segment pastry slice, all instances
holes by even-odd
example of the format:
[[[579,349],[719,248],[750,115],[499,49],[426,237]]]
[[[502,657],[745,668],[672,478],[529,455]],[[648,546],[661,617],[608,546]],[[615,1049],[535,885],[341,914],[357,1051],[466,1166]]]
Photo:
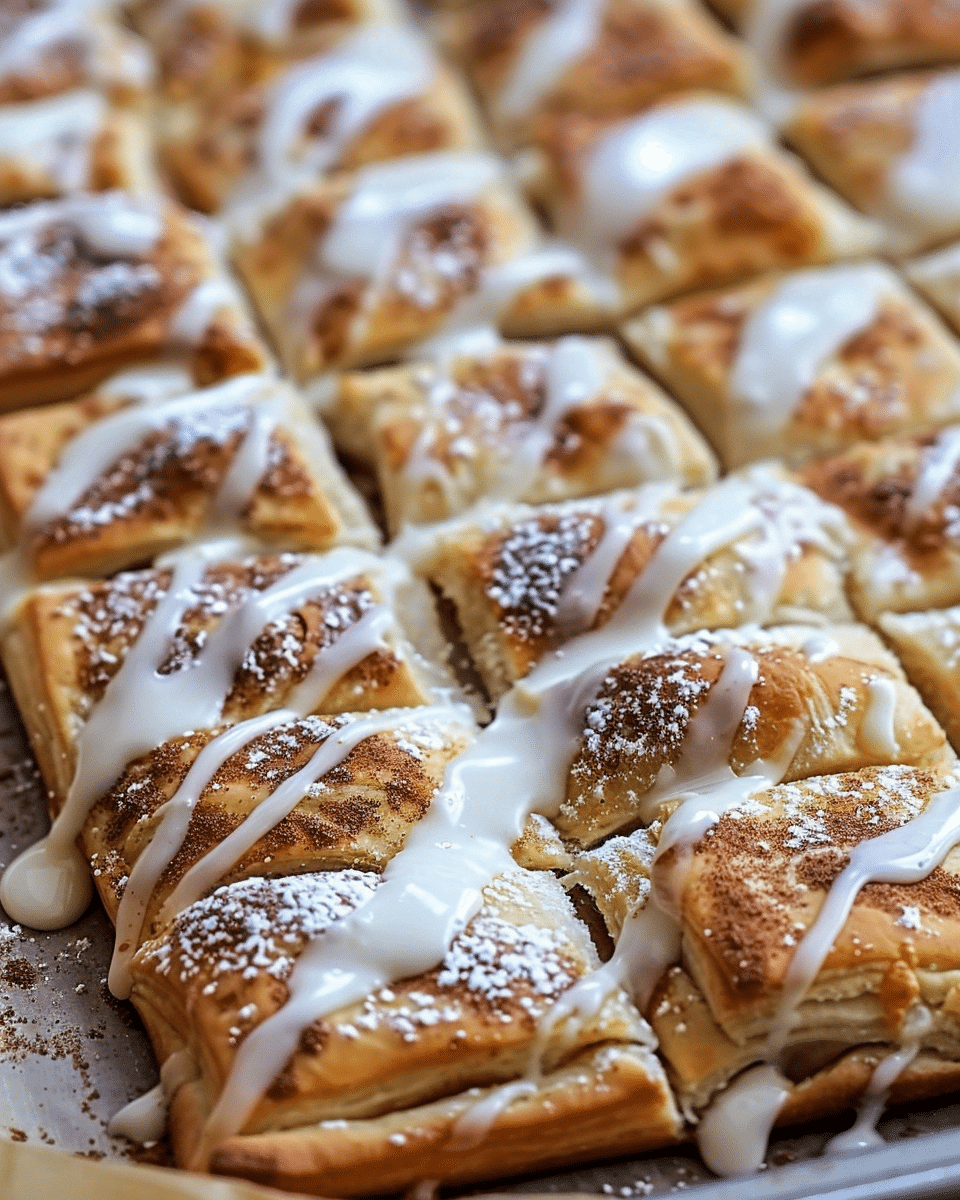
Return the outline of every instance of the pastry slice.
[[[923,876],[911,882],[872,882],[897,852],[895,831],[914,822],[918,847],[947,825],[956,780],[907,767],[888,767],[808,780],[756,793],[747,804],[730,810],[693,849],[682,898],[683,968],[654,1000],[650,1014],[682,1099],[700,1109],[743,1068],[763,1061],[770,1029],[786,1010],[793,1020],[781,1028],[780,1064],[789,1082],[781,1119],[809,1119],[806,1093],[818,1091],[823,1112],[842,1110],[861,1095],[871,1077],[868,1069],[848,1078],[844,1055],[859,1047],[874,1047],[874,1062],[905,1043],[920,1052],[894,1084],[893,1099],[912,1100],[956,1087],[960,1066],[954,978],[958,963],[957,877],[960,855],[945,842]],[[828,894],[852,898],[850,915],[816,921]],[[866,864],[866,884],[855,890],[840,873],[858,846],[860,860]],[[802,988],[792,990],[801,973],[790,976],[790,1000],[784,997],[791,963],[808,953]],[[916,820],[928,808],[927,821]]]
[[[696,430],[657,386],[627,366],[610,341],[570,337],[550,345],[505,343],[485,352],[342,376],[326,413],[337,442],[350,456],[374,467],[391,530],[453,517],[486,497],[508,498],[533,503],[599,493],[658,480],[671,480],[683,485],[704,485],[715,477],[712,456]]]
[[[611,665],[583,712],[564,803],[554,824],[566,842],[584,846],[641,823],[647,827],[668,816],[680,794],[702,776],[725,772],[732,787],[736,777],[762,776],[786,782],[873,766],[903,763],[930,769],[949,768],[955,760],[942,730],[906,681],[898,662],[873,633],[859,626],[837,625],[824,630],[804,625],[695,634],[668,641]]]
[[[624,311],[695,288],[735,281],[764,270],[795,267],[868,253],[876,241],[874,228],[814,181],[796,160],[776,148],[769,128],[751,111],[720,97],[695,94],[661,101],[638,116],[617,120],[568,115],[544,122],[529,185],[550,213],[560,234],[590,256],[599,268],[615,277]]]
[[[944,316],[954,329],[960,332],[960,245],[954,244],[905,264],[905,271],[912,283]]]
[[[841,512],[770,470],[755,469],[748,477],[732,477],[712,489],[684,494],[668,484],[543,507],[499,506],[406,539],[397,545],[453,604],[466,642],[490,693],[498,697],[546,656],[586,630],[602,629],[617,613],[616,625],[657,636],[736,626],[747,622],[772,623],[809,618],[842,622],[852,615],[843,590],[849,532]]]
[[[960,346],[892,270],[878,262],[810,269],[688,298],[650,309],[625,325],[625,336],[642,361],[681,399],[729,468],[763,456],[797,459],[889,435],[936,428],[960,417]]]
[[[909,677],[944,727],[955,746],[960,744],[960,609],[954,608],[905,613],[886,612],[881,615],[878,624],[900,658]]]
[[[778,83],[806,87],[874,74],[881,71],[960,61],[960,16],[950,4],[945,5],[936,0],[871,0],[867,5],[855,0],[712,0],[714,6],[746,33],[757,56]]]
[[[160,369],[124,372],[81,399],[0,417],[0,520],[7,543],[17,549],[21,574],[42,580],[68,575],[101,574],[143,562],[198,537],[242,536],[257,543],[301,550],[324,550],[336,544],[375,545],[378,536],[361,501],[334,458],[324,430],[288,385],[266,376],[244,375],[207,389],[196,390],[177,371]],[[156,394],[167,383],[173,395]]]
[[[580,323],[595,324],[599,316],[576,273],[583,267],[572,253],[545,250],[536,222],[492,155],[439,152],[364,168],[352,175],[278,194],[237,212],[232,218],[234,258],[288,369],[302,382],[332,368],[382,362],[416,350],[420,344],[463,327],[500,325],[510,335],[561,332]]]
[[[698,88],[738,94],[744,89],[746,72],[741,51],[697,6],[684,0],[560,0],[545,5],[537,0],[493,0],[464,9],[448,26],[449,41],[475,83],[501,141],[508,143],[525,141],[543,114],[564,111],[604,116],[633,114],[664,93]]]
[[[366,1195],[403,1191],[428,1172],[433,1179],[460,1184],[636,1151],[677,1141],[681,1125],[645,1023],[620,990],[584,1017],[539,1029],[551,1006],[599,964],[586,930],[553,876],[513,868],[484,889],[479,910],[436,967],[375,992],[314,1022],[242,1131],[213,1147],[210,1169],[312,1194]],[[141,949],[133,963],[134,999],[163,1060],[177,1055],[186,1080],[172,1098],[171,1127],[178,1161],[190,1163],[204,1123],[247,1038],[282,1005],[305,949],[379,887],[377,874],[350,871],[234,883],[183,912],[166,931]],[[536,1081],[523,1075],[533,1052],[541,1064]]]
[[[236,288],[223,276],[204,228],[184,210],[160,197],[138,197],[113,191],[33,204],[0,215],[0,407],[6,409],[78,395],[120,369],[176,350],[185,355],[199,381],[207,384],[234,374],[264,369],[266,352],[244,313]]]
[[[143,193],[159,190],[151,159],[152,149],[142,117],[128,110],[112,107],[102,94],[91,89],[76,89],[51,97],[0,106],[0,206],[5,207],[33,200],[114,189]]]
[[[405,25],[365,25],[323,54],[292,64],[271,80],[169,108],[165,116],[161,141],[162,160],[188,204],[207,212],[217,211],[230,201],[297,178],[312,181],[331,171],[356,169],[368,163],[440,150],[478,148],[483,136],[470,100],[459,79],[432,54],[421,37]]]
[[[959,602],[958,567],[960,563],[960,529],[957,524],[960,501],[960,428],[954,425],[935,433],[854,446],[842,454],[808,464],[801,475],[805,483],[827,501],[844,509],[857,535],[851,554],[850,595],[860,615],[872,621],[885,610],[900,611],[944,606]]]
[[[395,0],[336,0],[320,3],[271,0],[138,0],[131,5],[133,21],[156,51],[162,90],[172,99],[219,95],[269,77],[286,63],[325,50],[366,22],[405,22],[406,10]]]
[[[84,764],[102,775],[101,797],[135,756],[157,721],[169,739],[193,729],[246,721],[280,709],[332,713],[434,703],[451,684],[442,664],[444,648],[427,595],[399,564],[358,550],[341,549],[324,556],[282,555],[206,564],[184,560],[175,566],[123,573],[108,581],[61,585],[34,592],[23,602],[5,636],[5,664],[57,807],[66,800],[79,758],[90,755],[92,742],[107,737],[98,759]],[[152,692],[137,674],[157,672],[160,708],[154,713]],[[177,625],[168,625],[170,609],[177,611]]]
[[[34,0],[30,3],[8,3],[0,13],[0,105],[28,101],[84,87],[94,87],[121,103],[142,103],[153,82],[153,63],[148,49],[139,38],[119,25],[110,6],[101,2],[74,3],[69,0]]]
[[[799,101],[784,128],[785,136],[814,166],[817,172],[858,208],[886,222],[896,243],[908,248],[960,234],[960,207],[950,175],[956,168],[956,153],[949,140],[957,136],[956,112],[960,103],[960,71],[944,71],[931,74],[908,74],[848,84],[809,93]]]

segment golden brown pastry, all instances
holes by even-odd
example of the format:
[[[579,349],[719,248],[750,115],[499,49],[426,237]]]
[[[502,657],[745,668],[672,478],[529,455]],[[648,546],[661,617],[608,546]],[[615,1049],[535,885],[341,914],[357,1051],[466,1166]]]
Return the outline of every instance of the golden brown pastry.
[[[787,84],[808,86],[868,75],[884,70],[960,61],[960,16],[953,5],[933,0],[871,0],[867,5],[854,0],[712,0],[715,6],[747,34],[755,52],[773,76]]]
[[[851,554],[850,596],[862,617],[873,621],[881,612],[945,606],[960,601],[957,516],[960,512],[960,429],[951,425],[939,432],[854,446],[842,454],[808,464],[801,476],[808,487],[845,511],[857,535]]]
[[[425,591],[397,562],[346,547],[321,557],[289,554],[208,564],[187,557],[173,566],[122,573],[107,581],[67,584],[35,591],[24,600],[4,638],[4,660],[48,783],[60,804],[66,797],[83,744],[85,725],[123,694],[137,707],[138,676],[156,670],[171,696],[189,690],[189,697],[164,701],[159,719],[178,733],[200,726],[240,722],[283,708],[329,713],[430,704],[450,682],[440,664],[444,650]],[[129,760],[123,756],[124,737],[143,740],[138,732],[116,727],[110,738],[120,749],[100,749],[104,761],[119,756],[115,779]],[[144,690],[140,699],[144,730],[150,730],[150,695]],[[179,615],[173,625],[164,625],[171,604]],[[145,653],[156,660],[147,668],[141,660]]]
[[[226,4],[206,0],[138,0],[132,6],[134,23],[151,44],[157,56],[161,84],[165,93],[173,98],[220,94],[270,76],[285,63],[324,50],[365,22],[404,21],[405,12],[395,0],[229,0]]]
[[[141,193],[159,190],[152,160],[152,150],[142,118],[129,110],[112,107],[102,94],[91,89],[77,89],[51,97],[0,106],[0,207],[78,193],[118,189]]]
[[[398,545],[454,605],[464,639],[491,695],[497,698],[550,652],[586,630],[601,628],[621,609],[636,631],[650,627],[676,634],[755,622],[767,624],[806,619],[844,621],[852,615],[844,591],[848,529],[842,513],[769,469],[758,469],[697,493],[680,493],[668,485],[545,507],[500,506],[408,538]]]
[[[109,4],[78,3],[73,0],[9,0],[0,11],[0,104],[16,103],[53,95],[81,87],[94,87],[120,103],[142,102],[153,81],[153,63],[148,50],[140,39],[119,25]]]
[[[482,907],[436,968],[377,992],[316,1022],[255,1112],[246,1131],[214,1148],[211,1169],[318,1195],[400,1191],[424,1176],[452,1183],[579,1162],[584,1154],[624,1153],[676,1140],[681,1128],[646,1026],[621,992],[610,996],[595,1015],[554,1028],[538,1050],[543,1074],[499,1098],[494,1085],[522,1077],[542,1018],[552,1003],[599,963],[588,936],[554,877],[512,869],[484,889]],[[134,961],[134,999],[164,1058],[186,1048],[200,1065],[200,1076],[177,1090],[170,1115],[179,1160],[188,1162],[205,1120],[244,1039],[283,1002],[292,971],[305,944],[377,886],[377,876],[350,871],[234,884],[183,913],[163,936],[145,945]],[[488,1097],[495,1103],[488,1115],[481,1110]]]
[[[785,125],[785,135],[825,179],[859,209],[885,221],[894,244],[906,248],[943,240],[960,232],[960,210],[952,175],[958,160],[950,139],[956,136],[956,114],[960,98],[960,72],[944,71],[936,73],[908,74],[848,84],[804,94]]]
[[[909,677],[946,730],[954,745],[960,744],[960,609],[955,608],[905,613],[885,612],[879,617],[878,624],[900,658]]]
[[[954,244],[905,264],[905,271],[911,282],[943,315],[956,331],[960,332],[960,246]]]
[[[288,370],[302,382],[332,368],[373,364],[414,352],[429,339],[449,335],[462,328],[499,326],[508,335],[539,335],[597,323],[601,316],[582,276],[584,267],[570,251],[546,249],[534,217],[508,182],[500,162],[485,154],[437,153],[369,166],[349,176],[272,195],[233,215],[233,256]]]
[[[472,103],[460,80],[437,60],[420,35],[403,25],[368,25],[322,54],[290,65],[272,79],[212,97],[167,108],[161,140],[161,157],[183,197],[193,206],[210,213],[245,195],[298,178],[311,180],[335,170],[354,170],[369,163],[440,150],[478,148],[484,139]]]
[[[765,456],[796,460],[891,434],[933,429],[960,417],[960,346],[890,268],[875,262],[804,270],[653,307],[624,327],[625,336],[644,364],[681,399],[729,468]]]
[[[245,316],[235,287],[223,277],[203,227],[183,209],[159,197],[135,197],[113,191],[29,205],[0,216],[0,408],[9,409],[80,394],[119,369],[177,350],[185,356],[199,382],[207,384],[234,374],[264,369],[267,362],[265,349]]]
[[[624,312],[687,290],[734,281],[765,270],[794,267],[868,253],[877,240],[873,227],[814,181],[796,160],[777,149],[767,126],[752,112],[724,98],[695,93],[658,102],[639,116],[618,120],[569,115],[544,121],[529,185],[548,210],[561,235],[579,247],[616,280]]]
[[[695,429],[657,386],[627,366],[610,341],[572,337],[550,344],[504,343],[485,352],[464,353],[436,361],[341,376],[326,413],[338,445],[351,456],[374,467],[391,531],[457,515],[484,498],[510,498],[533,503],[577,497],[664,479],[684,485],[704,485],[714,478],[712,455]]]
[[[68,575],[101,574],[138,564],[194,539],[239,535],[257,543],[297,550],[323,550],[337,544],[373,546],[379,539],[361,500],[335,461],[324,431],[288,385],[266,376],[240,376],[211,388],[195,390],[175,367],[124,372],[81,399],[0,417],[0,524],[7,544],[17,548],[21,573],[41,580]]]
[[[950,767],[955,760],[942,730],[907,683],[899,664],[874,634],[859,626],[784,626],[769,630],[750,629],[697,634],[670,640],[611,666],[582,714],[580,738],[556,826],[565,841],[588,846],[641,820],[646,826],[668,815],[677,795],[696,778],[728,768],[738,777],[761,773],[781,783],[872,766],[902,763],[933,769]]]
[[[606,116],[633,114],[664,93],[696,88],[738,94],[744,90],[746,72],[741,50],[697,7],[685,0],[551,0],[495,0],[465,8],[448,26],[448,38],[479,91],[500,138],[507,143],[526,140],[542,115],[562,111]]]

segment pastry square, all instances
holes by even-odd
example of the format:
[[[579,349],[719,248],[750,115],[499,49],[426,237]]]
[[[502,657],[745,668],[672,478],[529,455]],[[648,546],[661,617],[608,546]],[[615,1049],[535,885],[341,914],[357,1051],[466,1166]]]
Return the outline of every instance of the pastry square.
[[[573,498],[666,479],[687,487],[709,483],[716,477],[712,454],[679,409],[650,381],[629,367],[610,340],[569,337],[552,344],[504,343],[487,351],[342,376],[326,414],[338,444],[351,456],[374,468],[391,530],[450,518],[486,498],[509,499],[534,503]]]
[[[447,26],[448,41],[476,85],[500,140],[507,144],[527,141],[542,115],[559,111],[611,116],[632,114],[666,93],[695,89],[742,94],[747,74],[741,49],[697,6],[685,0],[587,0],[545,5],[534,0],[494,0],[463,9]]]
[[[688,780],[685,759],[707,729],[712,737],[703,759],[740,777],[756,774],[761,763],[783,783],[872,766],[903,764],[934,770],[951,768],[956,760],[939,725],[907,681],[899,664],[874,633],[860,626],[840,625],[827,627],[795,626],[700,633],[669,640],[611,665],[587,701],[579,722],[580,734],[567,781],[566,798],[554,823],[566,844],[588,847],[617,832],[666,820]],[[715,706],[727,706],[719,718]]]
[[[956,782],[954,778],[905,767],[886,767],[806,780],[755,793],[746,804],[729,810],[692,851],[681,903],[683,976],[670,978],[650,1010],[680,1097],[699,1108],[740,1069],[763,1060],[764,1042],[782,1002],[787,970],[853,849],[909,823]],[[784,1059],[790,1080],[815,1080],[819,1071],[859,1045],[896,1046],[906,1038],[920,1047],[919,1077],[906,1072],[894,1097],[919,1099],[926,1073],[928,1094],[957,1083],[959,1050],[954,977],[958,962],[957,876],[960,856],[955,848],[927,877],[917,883],[869,882],[858,891],[831,944],[820,944],[824,959],[792,1009],[795,1018],[786,1033]],[[863,1072],[836,1098],[827,1093],[825,1111],[844,1107],[861,1094],[871,1073]],[[806,1119],[810,1110],[803,1104],[807,1083],[781,1113],[781,1119]],[[940,1076],[927,1064],[941,1062]]]
[[[508,334],[538,336],[596,324],[601,317],[582,277],[582,265],[573,253],[546,249],[534,216],[511,186],[499,161],[484,154],[438,153],[369,166],[352,175],[278,194],[233,215],[233,256],[289,371],[303,382],[333,368],[375,364],[414,352],[431,338],[448,336],[462,327],[499,326]]]
[[[905,264],[904,270],[911,282],[943,315],[956,331],[960,332],[960,245],[954,244],[926,255]]]
[[[222,94],[269,77],[286,63],[326,49],[365,23],[406,21],[406,10],[395,0],[302,0],[298,3],[273,0],[134,0],[131,16],[156,53],[162,90],[172,99]]]
[[[324,53],[290,65],[270,80],[166,109],[161,136],[161,156],[182,197],[194,207],[212,213],[239,197],[299,178],[310,181],[336,170],[354,170],[369,163],[440,150],[479,148],[484,138],[471,100],[456,75],[436,58],[420,35],[405,25],[366,25]]]
[[[204,564],[203,560],[119,574],[110,580],[58,585],[34,591],[22,602],[4,639],[5,665],[58,808],[67,795],[77,761],[83,754],[84,727],[121,691],[136,695],[138,674],[149,675],[141,656],[152,653],[156,670],[170,693],[192,687],[193,692],[161,718],[177,734],[202,726],[234,724],[285,708],[306,707],[326,714],[436,703],[452,685],[442,665],[445,650],[426,591],[399,563],[359,550],[341,549],[324,556],[277,555]],[[135,755],[125,756],[126,744],[139,746],[142,736],[118,716],[110,747],[102,747],[99,755],[116,769],[104,793]],[[173,604],[180,614],[175,627],[164,626],[166,610]],[[196,719],[188,710],[200,703],[204,711]],[[141,680],[145,714],[151,701]]]
[[[339,544],[375,546],[379,538],[362,502],[334,458],[324,430],[289,385],[265,376],[240,376],[211,388],[194,390],[180,373],[159,369],[122,373],[81,399],[0,417],[0,529],[19,555],[21,572],[35,579],[106,573],[141,563],[194,539],[236,535],[262,545],[317,551]],[[156,394],[168,382],[173,396]]]
[[[697,493],[681,493],[669,484],[537,508],[503,505],[430,530],[413,532],[395,545],[452,602],[466,643],[492,697],[499,697],[549,653],[588,630],[602,628],[633,595],[646,595],[637,630],[653,616],[670,635],[751,623],[771,624],[794,620],[845,621],[852,615],[843,589],[850,533],[842,513],[770,469],[757,469]]]
[[[960,744],[960,608],[905,613],[884,612],[879,618],[878,624],[900,658],[910,678],[946,730],[954,746]]]
[[[266,352],[244,312],[236,287],[223,276],[201,220],[160,197],[137,197],[112,191],[29,205],[0,215],[0,407],[7,409],[70,397],[89,389],[118,370],[177,350],[185,355],[200,383],[209,383],[239,373],[261,370],[267,365]]]
[[[850,596],[860,615],[873,622],[882,611],[907,611],[931,607],[941,607],[960,602],[960,528],[957,523],[960,499],[960,429],[955,424],[935,433],[853,446],[842,454],[810,463],[800,475],[806,485],[827,501],[843,509],[857,535],[851,553]]]
[[[142,40],[116,23],[114,10],[107,4],[95,2],[79,4],[66,0],[36,0],[30,3],[7,3],[0,14],[0,44],[4,48],[0,66],[0,105],[28,101],[87,86],[104,92],[118,103],[143,102],[154,80],[152,56]]]
[[[956,130],[955,116],[960,99],[960,71],[945,71],[936,73],[908,74],[847,84],[804,94],[784,126],[785,137],[812,163],[818,173],[859,209],[886,222],[895,244],[909,249],[960,234],[960,203],[950,180],[957,161],[949,147]]]
[[[746,33],[755,52],[781,83],[804,86],[821,85],[889,70],[960,61],[960,13],[936,0],[871,0],[867,5],[852,0],[713,0],[712,4]]]
[[[624,312],[692,289],[735,281],[765,270],[790,268],[868,253],[877,241],[875,228],[807,175],[799,162],[776,147],[771,130],[753,113],[725,98],[693,94],[656,103],[639,116],[616,120],[567,115],[544,121],[530,172],[530,188],[548,210],[560,235],[589,255],[599,269],[615,278]]]
[[[551,875],[513,868],[483,890],[481,907],[436,968],[385,988],[314,1023],[242,1132],[213,1147],[212,1170],[319,1195],[401,1192],[424,1175],[450,1183],[498,1177],[671,1143],[679,1138],[680,1122],[645,1023],[619,989],[590,1015],[552,1027],[538,1037],[538,1023],[553,1003],[600,963],[562,888]],[[135,957],[133,998],[164,1058],[186,1050],[199,1069],[174,1095],[171,1122],[177,1158],[188,1163],[211,1107],[246,1039],[282,1002],[305,946],[378,887],[376,874],[348,871],[234,883],[189,909]],[[496,1091],[496,1085],[521,1080],[532,1052],[543,1063],[540,1078]]]
[[[152,148],[142,116],[129,110],[113,107],[101,93],[90,89],[77,89],[41,99],[0,106],[0,206],[6,207],[40,199],[50,199],[78,193],[120,189],[141,194],[160,190],[152,160]]]
[[[795,460],[887,435],[936,428],[960,417],[960,346],[891,269],[877,262],[817,268],[764,279],[651,308],[625,325],[624,336],[646,366],[679,397],[729,468],[767,456]]]

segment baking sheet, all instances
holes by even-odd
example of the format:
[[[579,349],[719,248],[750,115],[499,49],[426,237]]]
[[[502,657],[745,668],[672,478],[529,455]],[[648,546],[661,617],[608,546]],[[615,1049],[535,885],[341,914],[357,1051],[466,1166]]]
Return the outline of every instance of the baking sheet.
[[[78,924],[63,932],[37,933],[12,925],[0,909],[0,1140],[0,1189],[3,1200],[33,1200],[50,1192],[41,1182],[63,1159],[36,1152],[46,1146],[87,1159],[165,1163],[167,1150],[162,1143],[144,1151],[108,1134],[107,1123],[118,1109],[156,1084],[157,1071],[149,1043],[132,1007],[113,998],[105,986],[113,930],[98,904]],[[750,1200],[893,1200],[960,1195],[960,1103],[907,1114],[892,1114],[881,1121],[881,1133],[895,1145],[860,1155],[821,1160],[820,1152],[836,1126],[773,1140],[765,1172],[749,1181],[716,1182],[699,1160],[693,1148],[499,1185],[498,1194],[596,1194],[628,1199],[696,1191],[697,1200],[729,1200],[749,1194]],[[47,827],[42,787],[7,687],[0,676],[0,867],[41,836]],[[169,1191],[167,1172],[140,1171],[134,1176],[70,1164],[71,1175],[58,1175],[70,1200],[107,1200],[114,1195],[139,1200],[141,1189],[131,1190],[130,1179],[143,1180],[143,1197],[201,1196],[214,1200],[275,1194],[258,1189],[226,1190],[216,1187]]]

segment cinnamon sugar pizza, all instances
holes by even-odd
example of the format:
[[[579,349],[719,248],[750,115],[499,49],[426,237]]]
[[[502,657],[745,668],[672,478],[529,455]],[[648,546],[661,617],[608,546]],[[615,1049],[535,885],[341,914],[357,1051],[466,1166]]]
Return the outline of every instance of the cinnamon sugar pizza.
[[[64,927],[81,915],[95,889],[115,929],[107,986],[136,1006],[162,1066],[158,1088],[115,1116],[111,1133],[150,1142],[168,1132],[177,1166],[321,1196],[388,1196],[432,1183],[455,1189],[698,1142],[706,1165],[729,1176],[760,1167],[772,1127],[861,1109],[838,1148],[868,1144],[886,1098],[913,1103],[959,1087],[956,880],[960,851],[957,574],[960,281],[952,145],[960,24],[953,0],[718,0],[728,33],[694,0],[483,0],[416,11],[390,0],[138,0],[126,15],[88,0],[13,0],[0,15],[0,401],[1,655],[48,794],[52,829],[3,873],[0,903],[28,928]],[[629,365],[616,334],[659,382]]]

